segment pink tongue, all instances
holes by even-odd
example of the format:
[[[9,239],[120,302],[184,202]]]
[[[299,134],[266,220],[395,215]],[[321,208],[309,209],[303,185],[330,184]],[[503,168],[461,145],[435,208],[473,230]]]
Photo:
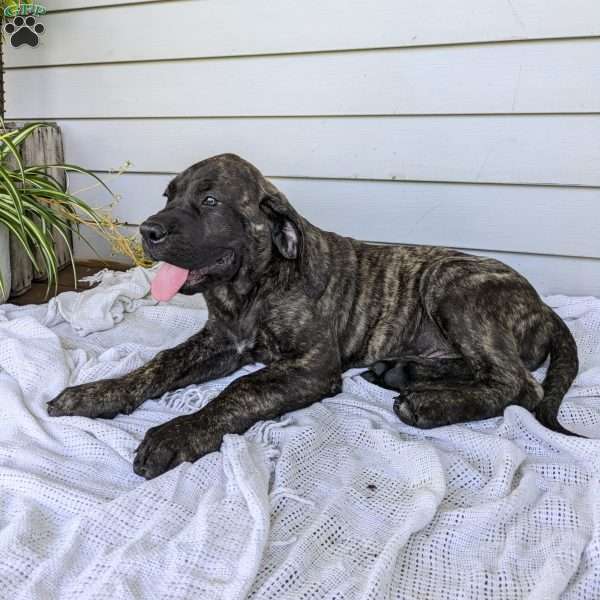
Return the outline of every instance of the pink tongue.
[[[159,301],[169,301],[178,292],[185,282],[189,274],[189,270],[172,265],[164,262],[156,274],[151,285],[151,291],[153,298]]]

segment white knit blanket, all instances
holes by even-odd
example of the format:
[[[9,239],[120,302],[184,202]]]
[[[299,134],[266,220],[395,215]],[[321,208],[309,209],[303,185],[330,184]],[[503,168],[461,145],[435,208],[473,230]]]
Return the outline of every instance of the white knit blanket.
[[[113,419],[49,418],[44,405],[66,386],[122,374],[143,364],[161,349],[179,343],[202,326],[207,316],[200,297],[178,298],[164,306],[147,299],[148,273],[138,269],[125,274],[105,273],[102,285],[76,298],[67,293],[40,307],[0,306],[0,598],[9,600],[98,599],[270,599],[277,600],[406,598],[411,599],[599,599],[600,595],[600,299],[550,297],[546,299],[572,328],[580,348],[581,372],[560,413],[564,424],[594,439],[571,438],[545,430],[526,410],[511,406],[500,419],[423,431],[402,424],[391,410],[393,393],[374,387],[352,373],[346,374],[343,393],[275,421],[260,423],[244,436],[227,435],[220,451],[147,482],[132,473],[133,453],[147,428],[198,408],[215,396],[232,378],[192,387],[147,402],[131,415]]]

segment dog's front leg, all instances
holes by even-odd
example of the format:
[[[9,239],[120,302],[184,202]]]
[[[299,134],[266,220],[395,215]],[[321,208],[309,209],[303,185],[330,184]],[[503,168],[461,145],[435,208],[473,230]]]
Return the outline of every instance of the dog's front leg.
[[[134,465],[134,472],[149,479],[157,476],[185,461],[192,462],[209,453],[218,450],[225,433],[243,433],[258,421],[271,419],[287,412],[299,409],[339,392],[341,388],[341,367],[337,358],[328,356],[315,347],[310,356],[278,362],[235,381],[203,409],[196,413],[179,417],[163,425],[150,429],[138,449]]]
[[[200,383],[230,374],[241,366],[242,357],[232,343],[209,326],[176,347],[163,351],[145,365],[118,379],[108,379],[67,388],[56,398],[48,403],[47,408],[50,416],[78,416],[111,418],[119,413],[129,414],[147,399],[159,397],[169,391],[183,387],[193,383]]]

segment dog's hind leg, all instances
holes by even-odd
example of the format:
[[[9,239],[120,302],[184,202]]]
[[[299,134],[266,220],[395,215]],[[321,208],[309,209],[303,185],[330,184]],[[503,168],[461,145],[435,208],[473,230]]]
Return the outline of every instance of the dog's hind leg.
[[[467,385],[459,383],[418,384],[402,391],[395,399],[394,410],[402,421],[415,427],[428,428],[501,416],[507,405],[518,404],[532,410],[543,397],[536,392],[539,385],[528,380],[523,373],[523,377],[514,379],[510,375],[500,380],[487,379]]]
[[[543,388],[535,381],[523,359],[531,355],[538,361],[547,352],[542,348],[535,348],[523,353],[524,340],[532,339],[536,323],[535,315],[545,309],[538,295],[528,282],[505,265],[494,260],[469,257],[437,262],[421,281],[421,300],[427,316],[434,322],[453,352],[463,357],[471,372],[469,381],[445,380],[410,384],[401,391],[395,403],[395,411],[402,420],[412,425],[426,428],[499,416],[510,404],[517,404],[534,411],[543,398]]]
[[[470,381],[437,381],[408,383],[400,392],[399,396],[395,399],[394,410],[403,422],[417,427],[428,428],[500,416],[508,405],[518,404],[530,410],[534,410],[543,397],[543,390],[522,364],[516,351],[505,353],[500,351],[491,355],[483,355],[472,361],[467,358],[473,376]]]
[[[543,397],[542,387],[536,382],[521,360],[514,337],[498,325],[457,311],[453,307],[451,315],[443,320],[448,337],[453,343],[454,348],[462,354],[462,360],[452,364],[451,372],[462,377],[424,381],[416,379],[400,388],[400,394],[395,401],[394,410],[401,420],[413,426],[427,428],[500,416],[508,405],[518,404],[530,410],[534,410]],[[469,375],[465,380],[462,375]]]

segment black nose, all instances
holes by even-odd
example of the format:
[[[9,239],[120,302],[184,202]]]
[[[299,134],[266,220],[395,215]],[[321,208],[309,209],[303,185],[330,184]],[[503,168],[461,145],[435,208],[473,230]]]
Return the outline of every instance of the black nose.
[[[157,222],[147,221],[140,225],[140,230],[141,234],[147,243],[156,245],[162,242],[166,239],[168,233],[166,228],[161,224]]]

